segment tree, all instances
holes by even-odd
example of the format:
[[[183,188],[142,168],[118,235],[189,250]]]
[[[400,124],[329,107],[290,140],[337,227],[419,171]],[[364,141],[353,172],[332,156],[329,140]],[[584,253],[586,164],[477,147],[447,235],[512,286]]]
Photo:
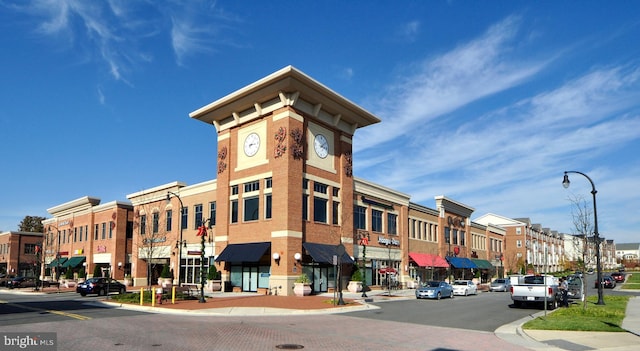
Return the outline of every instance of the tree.
[[[577,268],[584,272],[586,267],[590,265],[594,262],[595,258],[593,254],[593,246],[601,243],[594,243],[594,230],[593,225],[592,212],[582,196],[575,195],[569,197],[569,201],[573,204],[572,212],[573,232],[572,247],[579,256],[576,261]],[[584,299],[582,307],[586,309],[587,305],[586,301],[587,293],[586,279],[582,279]]]
[[[134,237],[137,242],[138,252],[134,253],[140,259],[144,260],[147,265],[147,283],[150,290],[153,283],[153,274],[156,270],[158,258],[170,256],[166,251],[169,243],[166,221],[166,213],[164,210],[164,200],[149,203],[139,206],[134,216],[134,228],[136,231]]]
[[[45,217],[35,216],[25,216],[23,220],[19,223],[18,229],[19,231],[28,232],[33,232],[44,233],[44,227],[42,221],[46,219]]]

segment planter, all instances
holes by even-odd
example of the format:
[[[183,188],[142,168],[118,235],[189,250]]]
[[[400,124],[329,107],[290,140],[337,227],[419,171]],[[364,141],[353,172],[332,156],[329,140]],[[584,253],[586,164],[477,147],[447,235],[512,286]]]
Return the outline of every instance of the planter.
[[[294,294],[297,296],[307,296],[311,294],[311,288],[310,284],[306,283],[294,283]]]
[[[159,285],[160,285],[164,288],[170,288],[173,286],[172,279],[170,278],[160,278],[159,281]]]
[[[347,288],[349,292],[354,293],[361,292],[363,287],[362,285],[362,281],[349,281],[348,286]]]
[[[213,292],[220,291],[222,290],[222,285],[221,280],[211,280],[207,282],[207,286],[209,290]]]
[[[133,281],[132,278],[124,278],[124,280],[123,284],[128,287],[131,286],[132,286]]]

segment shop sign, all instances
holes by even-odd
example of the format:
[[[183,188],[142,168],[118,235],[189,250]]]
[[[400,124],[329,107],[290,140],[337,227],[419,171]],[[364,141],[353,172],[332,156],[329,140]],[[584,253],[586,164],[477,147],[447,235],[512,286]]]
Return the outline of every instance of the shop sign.
[[[97,248],[97,252],[100,253],[106,253],[107,251],[107,250],[106,246],[102,245],[99,245]]]
[[[78,249],[74,250],[74,255],[82,255],[83,251],[83,249]]]
[[[378,243],[384,245],[389,245],[400,246],[400,241],[396,239],[391,238],[391,239],[380,236],[378,236]]]
[[[190,250],[186,252],[188,253],[186,254],[191,255],[201,255],[201,251],[192,251]]]

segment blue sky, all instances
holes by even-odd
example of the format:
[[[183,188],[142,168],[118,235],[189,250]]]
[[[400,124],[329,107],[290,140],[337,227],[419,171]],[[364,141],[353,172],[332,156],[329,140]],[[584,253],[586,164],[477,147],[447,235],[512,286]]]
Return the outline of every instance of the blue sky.
[[[591,186],[586,178],[573,173],[569,190],[560,186],[565,169],[586,172],[596,185],[600,235],[619,243],[639,241],[640,215],[640,2],[630,1],[304,1],[4,1],[0,1],[0,137],[0,178],[4,186],[0,199],[0,230],[15,230],[24,215],[49,216],[46,209],[83,196],[125,201],[128,194],[176,180],[192,184],[216,178],[216,129],[189,118],[189,113],[290,64],[383,119],[382,123],[356,131],[354,145],[355,175],[411,195],[414,202],[435,208],[434,196],[443,195],[475,208],[472,219],[490,212],[511,218],[526,217],[558,232],[573,233],[570,196],[583,196],[591,207]]]

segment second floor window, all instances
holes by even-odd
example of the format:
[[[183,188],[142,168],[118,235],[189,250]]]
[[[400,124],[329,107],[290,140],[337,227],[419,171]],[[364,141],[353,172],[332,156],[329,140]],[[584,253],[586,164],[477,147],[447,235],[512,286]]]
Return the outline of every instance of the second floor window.
[[[255,221],[259,219],[259,199],[256,195],[255,197],[249,197],[244,199],[244,221]]]
[[[203,221],[203,208],[202,204],[198,204],[194,206],[195,218],[195,229],[202,225]]]
[[[159,214],[158,212],[154,212],[152,216],[152,232],[153,234],[157,234],[159,230]]]
[[[387,233],[390,234],[397,234],[397,216],[398,215],[389,213],[388,215],[387,213]]]
[[[375,210],[372,210],[372,231],[377,232],[382,232],[382,211],[377,210],[373,209]]]
[[[231,219],[230,217],[231,223],[238,223],[238,200],[232,200],[231,203],[231,212],[230,210]]]
[[[188,208],[184,207],[185,208],[181,208],[182,213],[181,216],[181,229],[187,229],[188,227]]]
[[[142,235],[146,235],[146,215],[141,215],[140,218],[140,234]]]
[[[172,210],[167,210],[166,213],[166,231],[169,232],[172,230]]]
[[[314,198],[314,221],[317,222],[323,223],[327,223],[327,200],[323,198],[315,197]]]
[[[216,202],[211,202],[210,205],[210,226],[215,226],[216,222]]]
[[[357,229],[366,229],[366,208],[361,206],[354,206],[354,228]]]

